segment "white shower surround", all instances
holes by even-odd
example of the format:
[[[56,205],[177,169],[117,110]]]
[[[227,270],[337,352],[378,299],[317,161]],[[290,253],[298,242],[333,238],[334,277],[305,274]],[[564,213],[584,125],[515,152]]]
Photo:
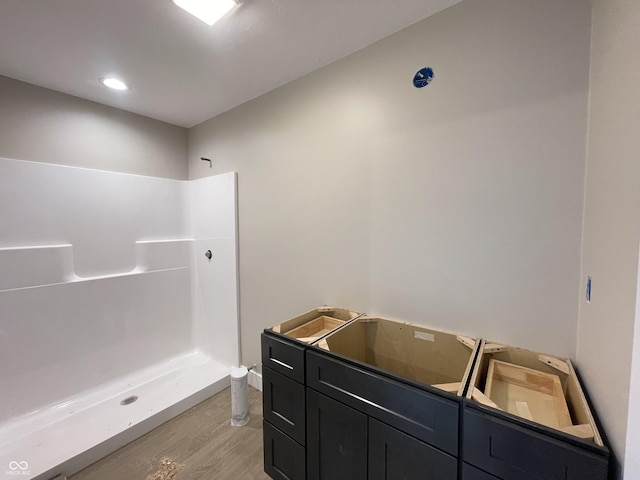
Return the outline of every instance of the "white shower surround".
[[[60,473],[70,474],[227,386],[230,367],[239,365],[236,173],[231,173],[188,182],[5,159],[0,159],[0,386],[0,475],[10,476],[9,462],[28,462],[28,469],[19,478],[46,479]],[[137,394],[138,402],[121,407],[121,399]],[[212,249],[211,261],[203,254]]]

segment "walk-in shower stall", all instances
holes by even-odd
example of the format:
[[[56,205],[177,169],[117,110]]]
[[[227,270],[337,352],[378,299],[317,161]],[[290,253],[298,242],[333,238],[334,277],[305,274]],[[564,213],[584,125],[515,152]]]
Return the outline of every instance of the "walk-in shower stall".
[[[72,473],[229,385],[229,370],[239,364],[236,175],[231,173],[189,182],[14,160],[0,159],[0,476],[47,479],[61,473]]]

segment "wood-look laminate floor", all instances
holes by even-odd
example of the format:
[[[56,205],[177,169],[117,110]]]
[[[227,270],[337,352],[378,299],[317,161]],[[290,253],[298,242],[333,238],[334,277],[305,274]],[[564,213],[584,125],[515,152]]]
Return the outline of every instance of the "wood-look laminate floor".
[[[76,474],[69,480],[270,480],[263,470],[262,435],[262,399],[261,392],[249,386],[250,422],[241,428],[230,426],[231,406],[230,388],[225,390],[189,410]],[[177,472],[172,473],[173,464],[183,465]],[[170,459],[171,464],[162,465],[162,459]]]

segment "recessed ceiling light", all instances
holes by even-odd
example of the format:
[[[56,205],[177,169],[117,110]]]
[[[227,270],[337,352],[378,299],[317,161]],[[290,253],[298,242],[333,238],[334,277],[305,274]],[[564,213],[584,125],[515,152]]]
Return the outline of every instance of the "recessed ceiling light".
[[[100,79],[102,84],[109,88],[116,90],[125,91],[123,90],[128,90],[131,88],[127,84],[120,80],[116,78],[112,77],[106,77],[101,79]]]
[[[233,0],[173,0],[174,3],[207,24],[212,25],[232,10],[238,6],[237,2]]]

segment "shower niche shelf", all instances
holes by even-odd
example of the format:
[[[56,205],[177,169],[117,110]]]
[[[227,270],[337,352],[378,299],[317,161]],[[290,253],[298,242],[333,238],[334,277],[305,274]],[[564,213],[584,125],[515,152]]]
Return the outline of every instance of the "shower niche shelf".
[[[135,241],[135,266],[125,271],[89,275],[77,273],[74,258],[74,245],[68,244],[14,246],[0,248],[0,272],[4,272],[0,279],[0,292],[25,288],[39,287],[106,279],[190,267],[192,239],[173,239],[169,240]]]
[[[73,276],[73,246],[69,244],[20,246],[0,248],[0,291],[62,283],[68,282]]]

